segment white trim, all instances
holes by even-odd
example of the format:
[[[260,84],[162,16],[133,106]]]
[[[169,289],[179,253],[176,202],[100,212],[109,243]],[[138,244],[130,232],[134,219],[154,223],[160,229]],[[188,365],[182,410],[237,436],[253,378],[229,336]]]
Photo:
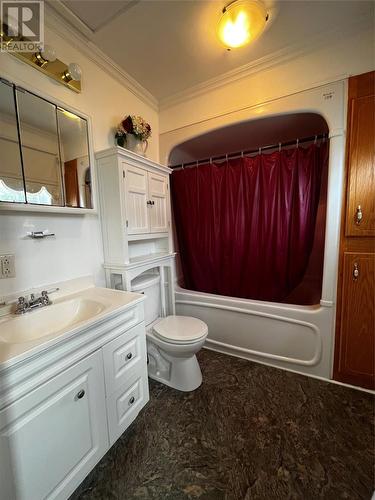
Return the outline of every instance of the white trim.
[[[82,31],[68,22],[58,11],[55,6],[55,2],[49,2],[45,4],[46,12],[46,26],[61,36],[63,39],[68,40],[90,60],[125,87],[134,95],[154,110],[158,111],[158,102],[156,98],[135,79],[96,46],[88,37],[84,35]]]

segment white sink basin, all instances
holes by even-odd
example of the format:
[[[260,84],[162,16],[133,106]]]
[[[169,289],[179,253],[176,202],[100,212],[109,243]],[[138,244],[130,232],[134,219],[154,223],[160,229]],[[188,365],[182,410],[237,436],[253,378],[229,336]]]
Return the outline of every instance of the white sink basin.
[[[20,316],[13,314],[3,316],[0,320],[0,371],[4,363],[12,363],[31,353],[51,346],[58,341],[76,335],[100,322],[105,321],[118,311],[122,311],[135,303],[144,301],[144,295],[91,286],[72,293],[62,291],[55,294],[52,298],[52,305],[42,307],[26,313]]]
[[[21,316],[12,317],[0,324],[0,341],[11,344],[29,342],[39,338],[47,336],[74,326],[83,321],[91,319],[106,309],[106,306],[98,301],[85,298],[72,298],[26,313]]]

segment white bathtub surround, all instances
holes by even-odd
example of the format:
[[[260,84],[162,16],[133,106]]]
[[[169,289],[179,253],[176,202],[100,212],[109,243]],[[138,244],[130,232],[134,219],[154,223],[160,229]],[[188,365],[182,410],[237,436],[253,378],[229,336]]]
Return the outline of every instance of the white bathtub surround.
[[[312,112],[320,114],[328,123],[330,142],[327,205],[322,294],[320,304],[313,306],[299,306],[225,297],[176,288],[176,314],[195,316],[207,323],[209,331],[206,345],[213,349],[280,367],[329,379],[332,377],[338,256],[341,207],[343,194],[343,184],[346,118],[346,82],[341,81],[264,103],[263,105],[247,109],[238,119],[249,119],[293,113]]]
[[[24,500],[31,498],[66,499],[131,423],[148,400],[148,391],[144,316],[142,295],[87,286],[88,280],[76,280],[61,287],[53,304],[19,316],[3,316],[0,325],[0,477],[2,497]]]

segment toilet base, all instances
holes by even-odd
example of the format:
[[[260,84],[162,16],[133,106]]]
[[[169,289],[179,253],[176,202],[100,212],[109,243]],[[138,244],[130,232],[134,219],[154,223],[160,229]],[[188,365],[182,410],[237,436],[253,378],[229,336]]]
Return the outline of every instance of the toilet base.
[[[154,343],[147,341],[148,365],[148,374],[150,378],[177,390],[188,392],[197,389],[202,383],[202,373],[197,359],[195,354],[188,357],[175,357],[161,351]]]

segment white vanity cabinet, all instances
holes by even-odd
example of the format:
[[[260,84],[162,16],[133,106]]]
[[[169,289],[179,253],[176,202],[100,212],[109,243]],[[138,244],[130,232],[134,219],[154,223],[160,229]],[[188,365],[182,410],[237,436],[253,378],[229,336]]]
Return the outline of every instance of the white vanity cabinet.
[[[0,468],[1,488],[0,497],[5,500],[18,499],[66,498],[64,494],[67,486],[78,486],[80,482],[92,469],[108,448],[102,354],[98,351],[64,371],[0,412]],[[15,480],[8,480],[16,475]]]
[[[135,294],[134,302],[119,311],[115,311],[105,320],[101,320],[41,351],[5,367],[0,364],[0,500],[30,500],[53,499],[66,500],[113,444],[132,422],[149,399],[143,299]]]

